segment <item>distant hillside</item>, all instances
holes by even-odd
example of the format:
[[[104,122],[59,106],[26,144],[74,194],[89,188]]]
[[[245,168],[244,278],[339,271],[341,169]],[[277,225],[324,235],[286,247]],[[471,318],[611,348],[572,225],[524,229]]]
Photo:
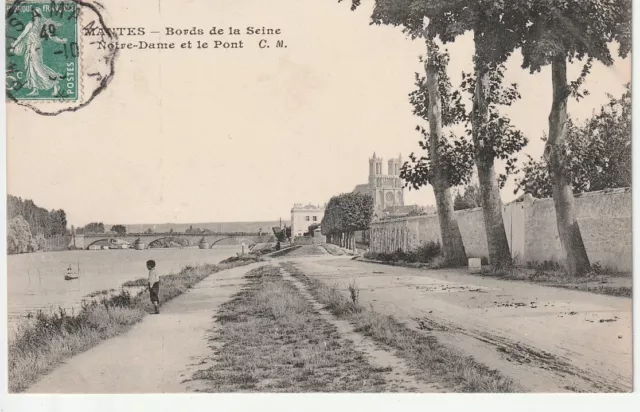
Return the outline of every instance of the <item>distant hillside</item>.
[[[196,223],[172,223],[150,224],[137,224],[125,225],[128,233],[140,233],[145,231],[150,228],[155,232],[162,233],[169,232],[172,228],[174,232],[183,232],[191,227],[199,229],[208,229],[215,232],[258,232],[261,228],[263,232],[271,232],[271,228],[280,225],[280,220],[273,221],[243,222],[218,222]],[[282,225],[289,225],[291,222],[283,220]],[[105,229],[111,228],[112,224],[105,224]]]

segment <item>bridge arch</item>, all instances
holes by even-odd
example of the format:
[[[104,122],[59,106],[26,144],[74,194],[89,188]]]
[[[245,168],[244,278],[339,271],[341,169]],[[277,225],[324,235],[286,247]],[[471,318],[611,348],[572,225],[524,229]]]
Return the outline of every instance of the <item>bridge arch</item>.
[[[149,242],[145,245],[145,249],[150,249],[152,245],[162,240],[169,239],[179,238],[181,236],[177,236],[173,235],[174,236],[165,236],[156,238]],[[190,241],[189,244],[185,246],[179,246],[182,247],[187,247],[192,246]]]
[[[104,238],[100,238],[93,241],[89,244],[83,248],[88,250],[91,246],[95,244],[103,241],[107,241],[110,244],[114,243],[123,242],[131,245],[132,244],[125,239],[112,237],[106,237]]]

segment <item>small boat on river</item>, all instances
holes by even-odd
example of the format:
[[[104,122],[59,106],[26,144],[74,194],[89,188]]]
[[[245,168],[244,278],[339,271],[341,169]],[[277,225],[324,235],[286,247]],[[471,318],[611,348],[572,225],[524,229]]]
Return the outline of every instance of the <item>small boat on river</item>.
[[[80,272],[79,264],[78,262],[78,267],[76,272],[74,272],[70,264],[68,268],[67,267],[67,272],[64,276],[64,279],[68,281],[76,279],[78,279]]]

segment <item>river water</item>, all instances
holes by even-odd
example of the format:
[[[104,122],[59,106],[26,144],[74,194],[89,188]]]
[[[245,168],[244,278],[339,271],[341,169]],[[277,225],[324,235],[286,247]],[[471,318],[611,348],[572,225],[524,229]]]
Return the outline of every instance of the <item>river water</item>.
[[[46,312],[63,308],[70,314],[79,308],[82,301],[90,299],[86,296],[97,291],[113,289],[119,290],[122,284],[126,281],[149,276],[144,262],[150,259],[156,260],[156,269],[160,275],[178,272],[183,266],[207,263],[215,264],[241,251],[241,246],[221,246],[208,249],[189,248],[177,249],[153,249],[139,250],[127,249],[42,252],[8,256],[8,321],[9,329],[14,329],[28,314],[42,310]],[[67,281],[63,279],[69,264],[76,273],[79,264],[80,274],[78,279]]]

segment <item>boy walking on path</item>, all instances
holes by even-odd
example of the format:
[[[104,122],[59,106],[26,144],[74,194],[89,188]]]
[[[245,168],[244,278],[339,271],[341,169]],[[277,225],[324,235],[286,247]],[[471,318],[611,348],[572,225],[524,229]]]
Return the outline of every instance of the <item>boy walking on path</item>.
[[[152,304],[154,305],[155,313],[159,315],[159,277],[155,269],[155,260],[150,260],[146,262],[147,269],[149,270],[149,279],[148,284],[150,295],[150,299]]]

